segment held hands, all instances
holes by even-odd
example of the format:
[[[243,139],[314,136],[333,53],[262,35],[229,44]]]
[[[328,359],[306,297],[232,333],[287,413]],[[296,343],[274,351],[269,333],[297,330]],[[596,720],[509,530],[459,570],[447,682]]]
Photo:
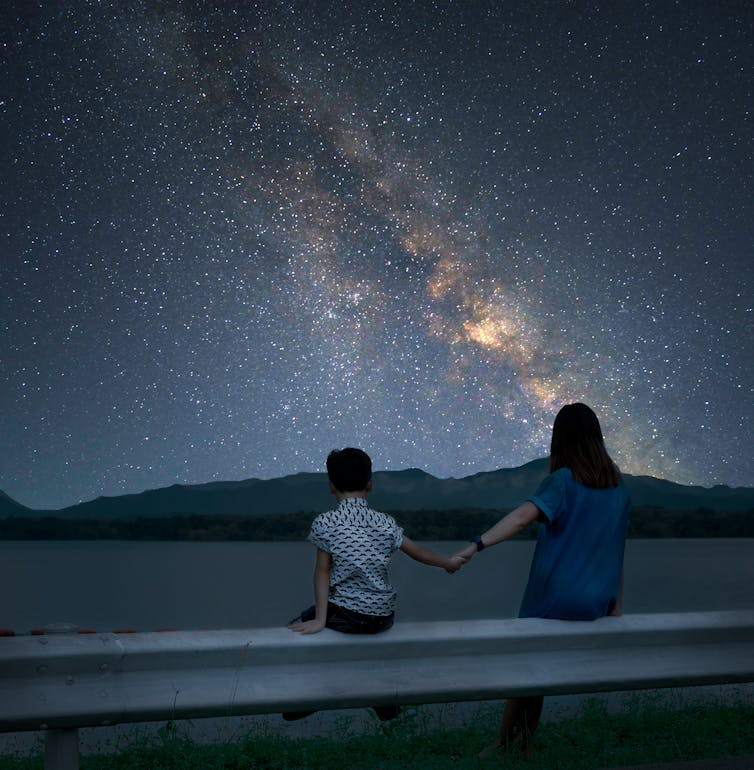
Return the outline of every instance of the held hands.
[[[451,556],[446,559],[445,571],[449,574],[453,574],[459,570],[468,560],[457,554]]]
[[[458,571],[463,566],[469,562],[477,552],[476,544],[472,542],[463,549],[447,558],[445,568],[447,573],[452,574]]]

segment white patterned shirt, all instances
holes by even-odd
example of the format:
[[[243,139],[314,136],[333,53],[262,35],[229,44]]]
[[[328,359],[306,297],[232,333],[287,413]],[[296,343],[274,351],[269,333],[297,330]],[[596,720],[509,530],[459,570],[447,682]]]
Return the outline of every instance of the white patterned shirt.
[[[332,557],[329,592],[329,601],[343,608],[370,615],[388,616],[395,611],[396,594],[389,580],[388,567],[393,554],[402,545],[403,531],[391,516],[370,509],[365,498],[347,498],[342,500],[334,510],[320,514],[313,521],[308,540]]]

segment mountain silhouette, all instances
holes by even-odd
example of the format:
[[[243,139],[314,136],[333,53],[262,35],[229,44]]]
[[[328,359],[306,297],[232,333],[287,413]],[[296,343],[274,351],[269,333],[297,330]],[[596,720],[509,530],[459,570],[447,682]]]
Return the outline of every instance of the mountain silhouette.
[[[194,514],[235,514],[256,515],[322,511],[333,507],[334,499],[329,491],[326,473],[300,473],[268,480],[253,479],[192,485],[178,485],[132,494],[97,499],[53,511],[40,511],[26,508],[0,491],[0,517],[19,516],[37,517],[41,515],[71,518],[157,517]],[[369,498],[374,509],[391,510],[511,509],[530,495],[548,471],[548,459],[542,458],[516,468],[479,473],[461,478],[439,479],[419,469],[375,472],[373,480],[373,490]],[[705,509],[721,512],[754,510],[754,488],[718,486],[710,488],[683,485],[647,476],[633,476],[625,474],[624,478],[635,507],[654,507],[680,511]]]
[[[31,515],[35,515],[36,512],[17,502],[0,490],[0,517]]]

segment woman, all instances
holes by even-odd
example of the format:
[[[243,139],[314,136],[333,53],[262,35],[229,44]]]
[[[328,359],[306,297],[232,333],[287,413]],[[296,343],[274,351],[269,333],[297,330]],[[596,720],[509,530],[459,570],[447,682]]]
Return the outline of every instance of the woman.
[[[564,406],[557,415],[553,427],[550,456],[550,473],[530,498],[481,535],[473,538],[471,544],[457,555],[469,560],[477,552],[506,540],[535,521],[542,522],[528,580],[518,616],[576,620],[589,620],[621,613],[623,574],[623,558],[630,502],[617,467],[606,451],[599,421],[591,408],[580,402]],[[534,696],[507,700],[497,740],[482,752],[481,757],[507,747],[513,739],[520,737],[525,754],[530,754],[531,739],[542,712],[543,696]]]

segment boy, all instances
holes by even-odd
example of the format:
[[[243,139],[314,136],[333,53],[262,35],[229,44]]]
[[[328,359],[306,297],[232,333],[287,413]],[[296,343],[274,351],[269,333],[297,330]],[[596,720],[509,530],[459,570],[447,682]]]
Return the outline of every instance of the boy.
[[[396,594],[389,581],[388,568],[393,553],[399,549],[412,558],[427,565],[441,567],[452,575],[467,561],[459,556],[445,557],[408,539],[392,517],[369,508],[366,498],[372,487],[371,476],[372,466],[370,457],[362,450],[355,448],[332,451],[326,460],[331,493],[335,495],[338,505],[334,510],[318,515],[313,522],[309,539],[317,548],[314,582],[315,604],[288,625],[291,630],[305,634],[317,633],[326,627],[346,633],[372,634],[385,630],[393,626]]]

